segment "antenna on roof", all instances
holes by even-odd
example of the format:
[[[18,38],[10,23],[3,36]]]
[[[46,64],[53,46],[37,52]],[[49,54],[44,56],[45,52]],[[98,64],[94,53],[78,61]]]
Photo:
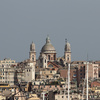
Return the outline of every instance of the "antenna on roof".
[[[87,63],[89,59],[88,58],[88,52],[87,55]]]

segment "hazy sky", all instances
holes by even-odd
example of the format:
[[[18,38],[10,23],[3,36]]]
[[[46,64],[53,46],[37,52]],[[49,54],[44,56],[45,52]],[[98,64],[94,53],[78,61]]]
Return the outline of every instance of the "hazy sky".
[[[87,54],[87,52],[89,56],[89,60],[100,60],[100,0],[0,0],[0,60],[4,59],[5,58],[9,58],[13,59],[17,61],[22,61],[28,58],[29,58],[29,54],[30,44],[33,40],[36,46],[37,58],[38,58],[40,51],[42,47],[45,43],[45,40],[48,34],[51,40],[51,42],[55,48],[57,52],[57,57],[62,56],[64,55],[65,38],[67,38],[71,45],[72,55],[72,61],[75,60],[86,60]]]

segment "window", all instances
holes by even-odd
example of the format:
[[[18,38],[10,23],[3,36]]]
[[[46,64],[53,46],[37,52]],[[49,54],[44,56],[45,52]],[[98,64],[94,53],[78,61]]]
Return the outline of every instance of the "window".
[[[40,59],[40,63],[42,63],[42,59]]]
[[[64,98],[64,96],[61,97]]]
[[[73,77],[76,77],[76,74],[74,74]]]
[[[69,62],[69,55],[67,55],[67,59]]]
[[[56,55],[54,55],[54,60],[56,60]]]
[[[52,71],[49,72],[52,73]]]
[[[79,64],[79,62],[76,63]]]
[[[50,55],[48,55],[48,60],[50,60]]]
[[[32,59],[34,62],[34,55],[32,55]]]

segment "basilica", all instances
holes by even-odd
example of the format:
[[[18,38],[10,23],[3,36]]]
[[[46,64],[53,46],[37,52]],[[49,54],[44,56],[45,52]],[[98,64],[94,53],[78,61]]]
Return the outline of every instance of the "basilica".
[[[38,59],[36,61],[36,54],[35,45],[32,41],[32,44],[30,45],[29,60],[33,62],[34,64],[34,66],[38,66],[38,68],[48,68],[53,66],[53,64],[59,64],[63,66],[66,66],[67,63],[71,63],[71,50],[70,43],[66,41],[65,45],[64,54],[63,56],[62,54],[62,57],[57,58],[57,53],[54,47],[51,43],[51,41],[49,37],[49,35],[46,39],[46,42],[42,48]]]

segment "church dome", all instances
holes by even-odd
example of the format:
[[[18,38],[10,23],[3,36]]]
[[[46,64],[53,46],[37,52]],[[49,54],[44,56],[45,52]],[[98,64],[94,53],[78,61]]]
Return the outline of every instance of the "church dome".
[[[54,47],[51,43],[49,37],[47,37],[46,40],[46,44],[42,47],[41,52],[42,53],[56,53],[56,51]]]

